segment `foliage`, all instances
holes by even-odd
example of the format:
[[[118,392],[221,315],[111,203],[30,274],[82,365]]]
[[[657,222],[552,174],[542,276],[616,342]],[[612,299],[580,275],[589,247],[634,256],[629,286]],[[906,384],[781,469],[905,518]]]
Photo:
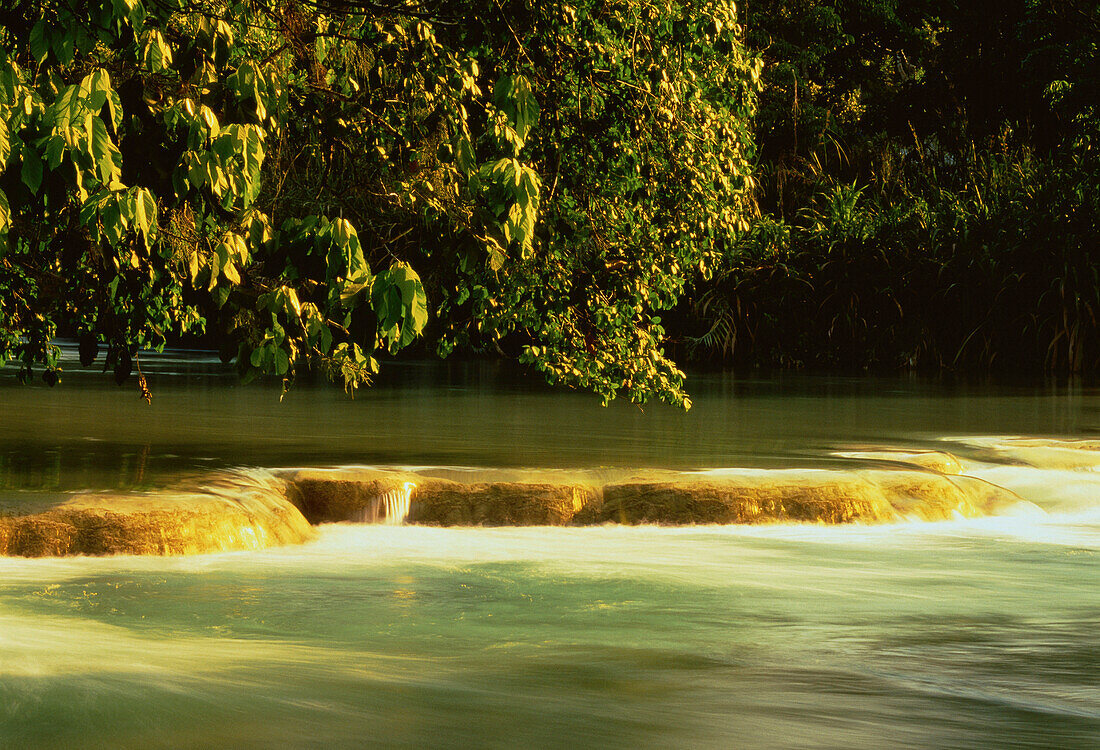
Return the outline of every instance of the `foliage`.
[[[1097,204],[1090,193],[1065,180],[1066,175],[1026,153],[986,158],[973,166],[977,181],[963,194],[945,190],[930,199],[914,196],[904,203],[889,204],[866,198],[847,184],[831,187],[794,223],[759,221],[694,307],[704,329],[692,339],[699,353],[710,352],[734,361],[798,367],[981,368],[1085,370],[1100,349],[1095,316],[1100,307],[1100,283],[1092,256]]]
[[[0,359],[15,359],[23,379],[39,364],[51,385],[59,375],[55,336],[77,335],[85,362],[100,355],[121,381],[132,371],[138,349],[202,337],[236,362],[244,379],[319,371],[352,388],[368,381],[383,359],[409,347],[517,358],[554,382],[613,396],[690,405],[670,345],[691,356],[782,366],[1027,367],[1081,371],[1100,363],[1096,243],[1100,172],[1100,10],[1090,0],[1009,0],[990,15],[981,4],[941,0],[759,0],[739,19],[731,0],[576,0],[570,3],[464,0],[449,3],[329,0],[13,0],[0,8]]]
[[[761,145],[757,199],[764,214],[734,243],[713,283],[697,285],[692,306],[681,311],[688,349],[696,356],[779,366],[982,368],[1092,372],[1100,362],[1098,257],[1098,135],[1100,9],[1093,3],[1020,0],[1002,4],[992,18],[980,4],[935,1],[902,3],[891,0],[773,0],[753,4],[748,39],[762,48],[766,63],[756,139]]]
[[[25,376],[37,362],[55,382],[58,362],[51,341],[59,331],[77,333],[84,360],[106,347],[106,361],[123,380],[138,349],[201,333],[218,341],[247,379],[266,371],[290,380],[302,367],[318,368],[353,387],[368,380],[382,356],[409,346],[432,325],[444,356],[456,347],[515,354],[556,382],[641,401],[654,396],[687,406],[680,373],[664,354],[660,312],[675,304],[690,271],[708,272],[722,243],[745,224],[753,105],[760,65],[742,47],[731,1],[697,0],[679,5],[585,0],[572,6],[469,0],[446,7],[326,0],[18,0],[3,11],[0,45],[0,360],[16,357]]]
[[[271,145],[287,128],[282,116],[293,84],[279,60],[278,35],[271,24],[252,24],[245,4],[55,0],[44,3],[16,3],[6,14],[0,70],[0,154],[6,166],[0,189],[1,288],[5,302],[0,311],[0,359],[16,356],[26,377],[36,361],[45,364],[47,383],[57,381],[57,350],[49,343],[61,325],[81,336],[81,358],[89,362],[106,343],[106,363],[121,381],[128,376],[139,347],[162,347],[171,336],[201,331],[214,319],[233,322],[239,367],[246,378],[265,371],[290,378],[301,360],[310,357],[343,376],[349,388],[365,381],[378,364],[347,331],[363,298],[347,291],[370,288],[370,299],[398,300],[378,317],[378,338],[394,348],[408,343],[425,325],[424,292],[414,272],[397,264],[375,273],[367,266],[354,227],[343,218],[268,213],[260,201],[264,163]]]
[[[507,264],[459,264],[461,273],[443,289],[443,314],[450,321],[470,319],[472,325],[450,325],[443,342],[484,346],[512,338],[522,345],[521,357],[553,380],[591,389],[608,399],[621,391],[640,402],[654,394],[687,407],[682,374],[663,352],[664,329],[658,313],[675,305],[691,273],[709,274],[720,247],[745,226],[750,187],[750,129],[760,62],[741,51],[732,2],[707,0],[675,6],[652,2],[584,2],[572,7],[537,7],[513,24],[516,46],[491,64],[512,67],[542,94],[540,124],[521,145],[543,182],[539,198],[543,229],[530,246],[509,240],[507,225],[502,233]],[[513,216],[508,198],[492,207],[498,217]],[[507,22],[505,15],[487,24]]]

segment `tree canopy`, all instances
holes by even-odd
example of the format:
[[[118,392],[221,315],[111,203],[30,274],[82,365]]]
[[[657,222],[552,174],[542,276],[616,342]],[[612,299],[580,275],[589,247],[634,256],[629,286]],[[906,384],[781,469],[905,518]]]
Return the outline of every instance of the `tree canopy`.
[[[368,381],[383,359],[426,335],[443,356],[457,348],[516,356],[556,382],[643,401],[653,396],[687,406],[682,374],[666,355],[660,312],[675,306],[691,273],[709,273],[728,237],[746,226],[751,188],[751,126],[761,62],[744,49],[732,1],[700,0],[679,4],[629,0],[541,4],[496,0],[426,3],[348,0],[13,0],[0,13],[0,358],[15,359],[24,378],[40,364],[49,383],[58,379],[58,332],[78,336],[82,361],[102,356],[120,380],[130,374],[137,351],[200,332],[216,340],[247,380],[265,372],[291,380],[302,369],[320,370],[352,388]]]
[[[676,357],[769,366],[991,368],[1087,371],[1100,364],[1100,218],[1099,7],[1090,0],[1008,0],[995,10],[955,0],[762,0],[738,7],[730,0],[581,0],[547,3],[512,0],[9,0],[0,11],[0,361],[15,361],[21,378],[59,379],[57,336],[77,337],[84,362],[100,359],[124,381],[141,349],[199,338],[235,361],[243,379],[320,372],[354,390],[403,348],[518,359],[553,382],[613,397],[690,406]]]

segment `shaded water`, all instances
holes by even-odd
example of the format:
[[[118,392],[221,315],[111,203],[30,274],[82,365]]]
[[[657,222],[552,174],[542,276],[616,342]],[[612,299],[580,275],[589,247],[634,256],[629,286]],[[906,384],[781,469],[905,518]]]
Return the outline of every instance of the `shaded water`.
[[[1100,434],[1100,394],[1087,388],[954,386],[914,379],[698,378],[692,414],[619,405],[603,411],[590,397],[527,388],[492,368],[395,367],[380,386],[350,402],[331,390],[302,388],[278,406],[276,389],[238,389],[213,363],[188,358],[151,363],[154,405],[79,372],[55,392],[0,384],[0,492],[16,498],[90,488],[153,486],[212,467],[363,464],[483,467],[619,467],[842,466],[869,462],[834,454],[876,448],[936,448],[960,455],[967,471],[1015,490],[1044,509],[1010,517],[881,526],[642,527],[449,529],[341,524],[324,526],[314,544],[256,552],[169,558],[0,559],[0,747],[746,747],[779,748],[977,747],[1096,748],[1100,737],[1100,452],[1048,441],[1028,443],[999,436],[1078,438]]]

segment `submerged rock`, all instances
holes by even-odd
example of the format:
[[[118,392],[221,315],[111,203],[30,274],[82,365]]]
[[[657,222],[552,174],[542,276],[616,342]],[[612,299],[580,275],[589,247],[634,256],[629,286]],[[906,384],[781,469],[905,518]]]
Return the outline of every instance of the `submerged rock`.
[[[300,543],[312,538],[315,532],[295,506],[286,497],[282,484],[245,477],[222,476],[189,491],[121,494],[87,493],[68,496],[31,506],[9,502],[0,508],[0,555],[31,556],[137,554],[144,555],[167,555],[239,550],[255,550],[278,545]]]
[[[279,470],[276,474],[288,483],[288,496],[311,524],[352,521],[364,522],[384,519],[378,517],[379,506],[386,495],[409,494],[415,487],[427,482],[442,482],[446,480],[427,480],[410,473],[365,468]]]
[[[553,526],[610,523],[636,524],[881,523],[909,520],[936,521],[996,514],[1013,508],[1033,506],[1007,490],[974,477],[919,470],[720,470],[694,473],[650,472],[598,488],[581,482],[522,481],[462,482],[408,472],[371,469],[318,469],[221,473],[191,487],[153,493],[91,493],[38,497],[37,504],[0,502],[0,555],[43,556],[81,554],[179,554],[254,549],[306,541],[315,534],[310,524],[346,521],[419,524],[441,526]]]
[[[290,497],[311,523],[384,521],[376,513],[381,499],[390,495],[406,493],[409,499],[408,523],[437,526],[501,526],[568,525],[579,510],[596,498],[595,490],[580,484],[508,481],[466,483],[408,472],[363,468],[342,469],[292,470],[279,472],[292,488]]]
[[[642,481],[611,484],[604,487],[602,506],[593,521],[631,524],[650,523],[681,525],[700,524],[744,524],[774,522],[807,522],[844,523],[854,521],[880,522],[893,519],[893,511],[880,488],[862,478],[838,472],[777,470],[773,471],[747,470],[743,472],[718,474],[702,479],[688,479],[677,481]]]
[[[596,501],[597,495],[593,489],[579,484],[528,483],[522,482],[489,482],[466,484],[436,480],[431,480],[417,487],[414,494],[409,520],[417,524],[444,526],[522,526],[545,525],[559,526],[570,524],[579,511]]]
[[[583,520],[590,523],[659,524],[748,524],[786,522],[839,523],[880,523],[910,520],[934,521],[983,516],[1026,502],[1009,491],[972,477],[950,477],[939,473],[916,471],[884,471],[744,470],[711,474],[704,479],[687,479],[676,481],[631,481],[604,486],[602,505]]]

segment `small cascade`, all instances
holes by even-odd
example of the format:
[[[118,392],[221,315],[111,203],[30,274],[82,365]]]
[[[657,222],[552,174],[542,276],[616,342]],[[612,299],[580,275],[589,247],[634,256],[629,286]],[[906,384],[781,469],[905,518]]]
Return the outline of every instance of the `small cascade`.
[[[409,514],[412,494],[416,487],[416,483],[405,481],[400,489],[391,490],[372,499],[369,505],[364,507],[356,513],[352,520],[359,523],[394,525],[403,525]]]
[[[120,491],[81,492],[51,497],[48,502],[0,511],[0,556],[31,556],[138,554],[171,555],[240,550],[256,550],[278,545],[304,542],[315,535],[307,520],[286,495],[286,484],[262,468],[221,471],[148,492]]]

